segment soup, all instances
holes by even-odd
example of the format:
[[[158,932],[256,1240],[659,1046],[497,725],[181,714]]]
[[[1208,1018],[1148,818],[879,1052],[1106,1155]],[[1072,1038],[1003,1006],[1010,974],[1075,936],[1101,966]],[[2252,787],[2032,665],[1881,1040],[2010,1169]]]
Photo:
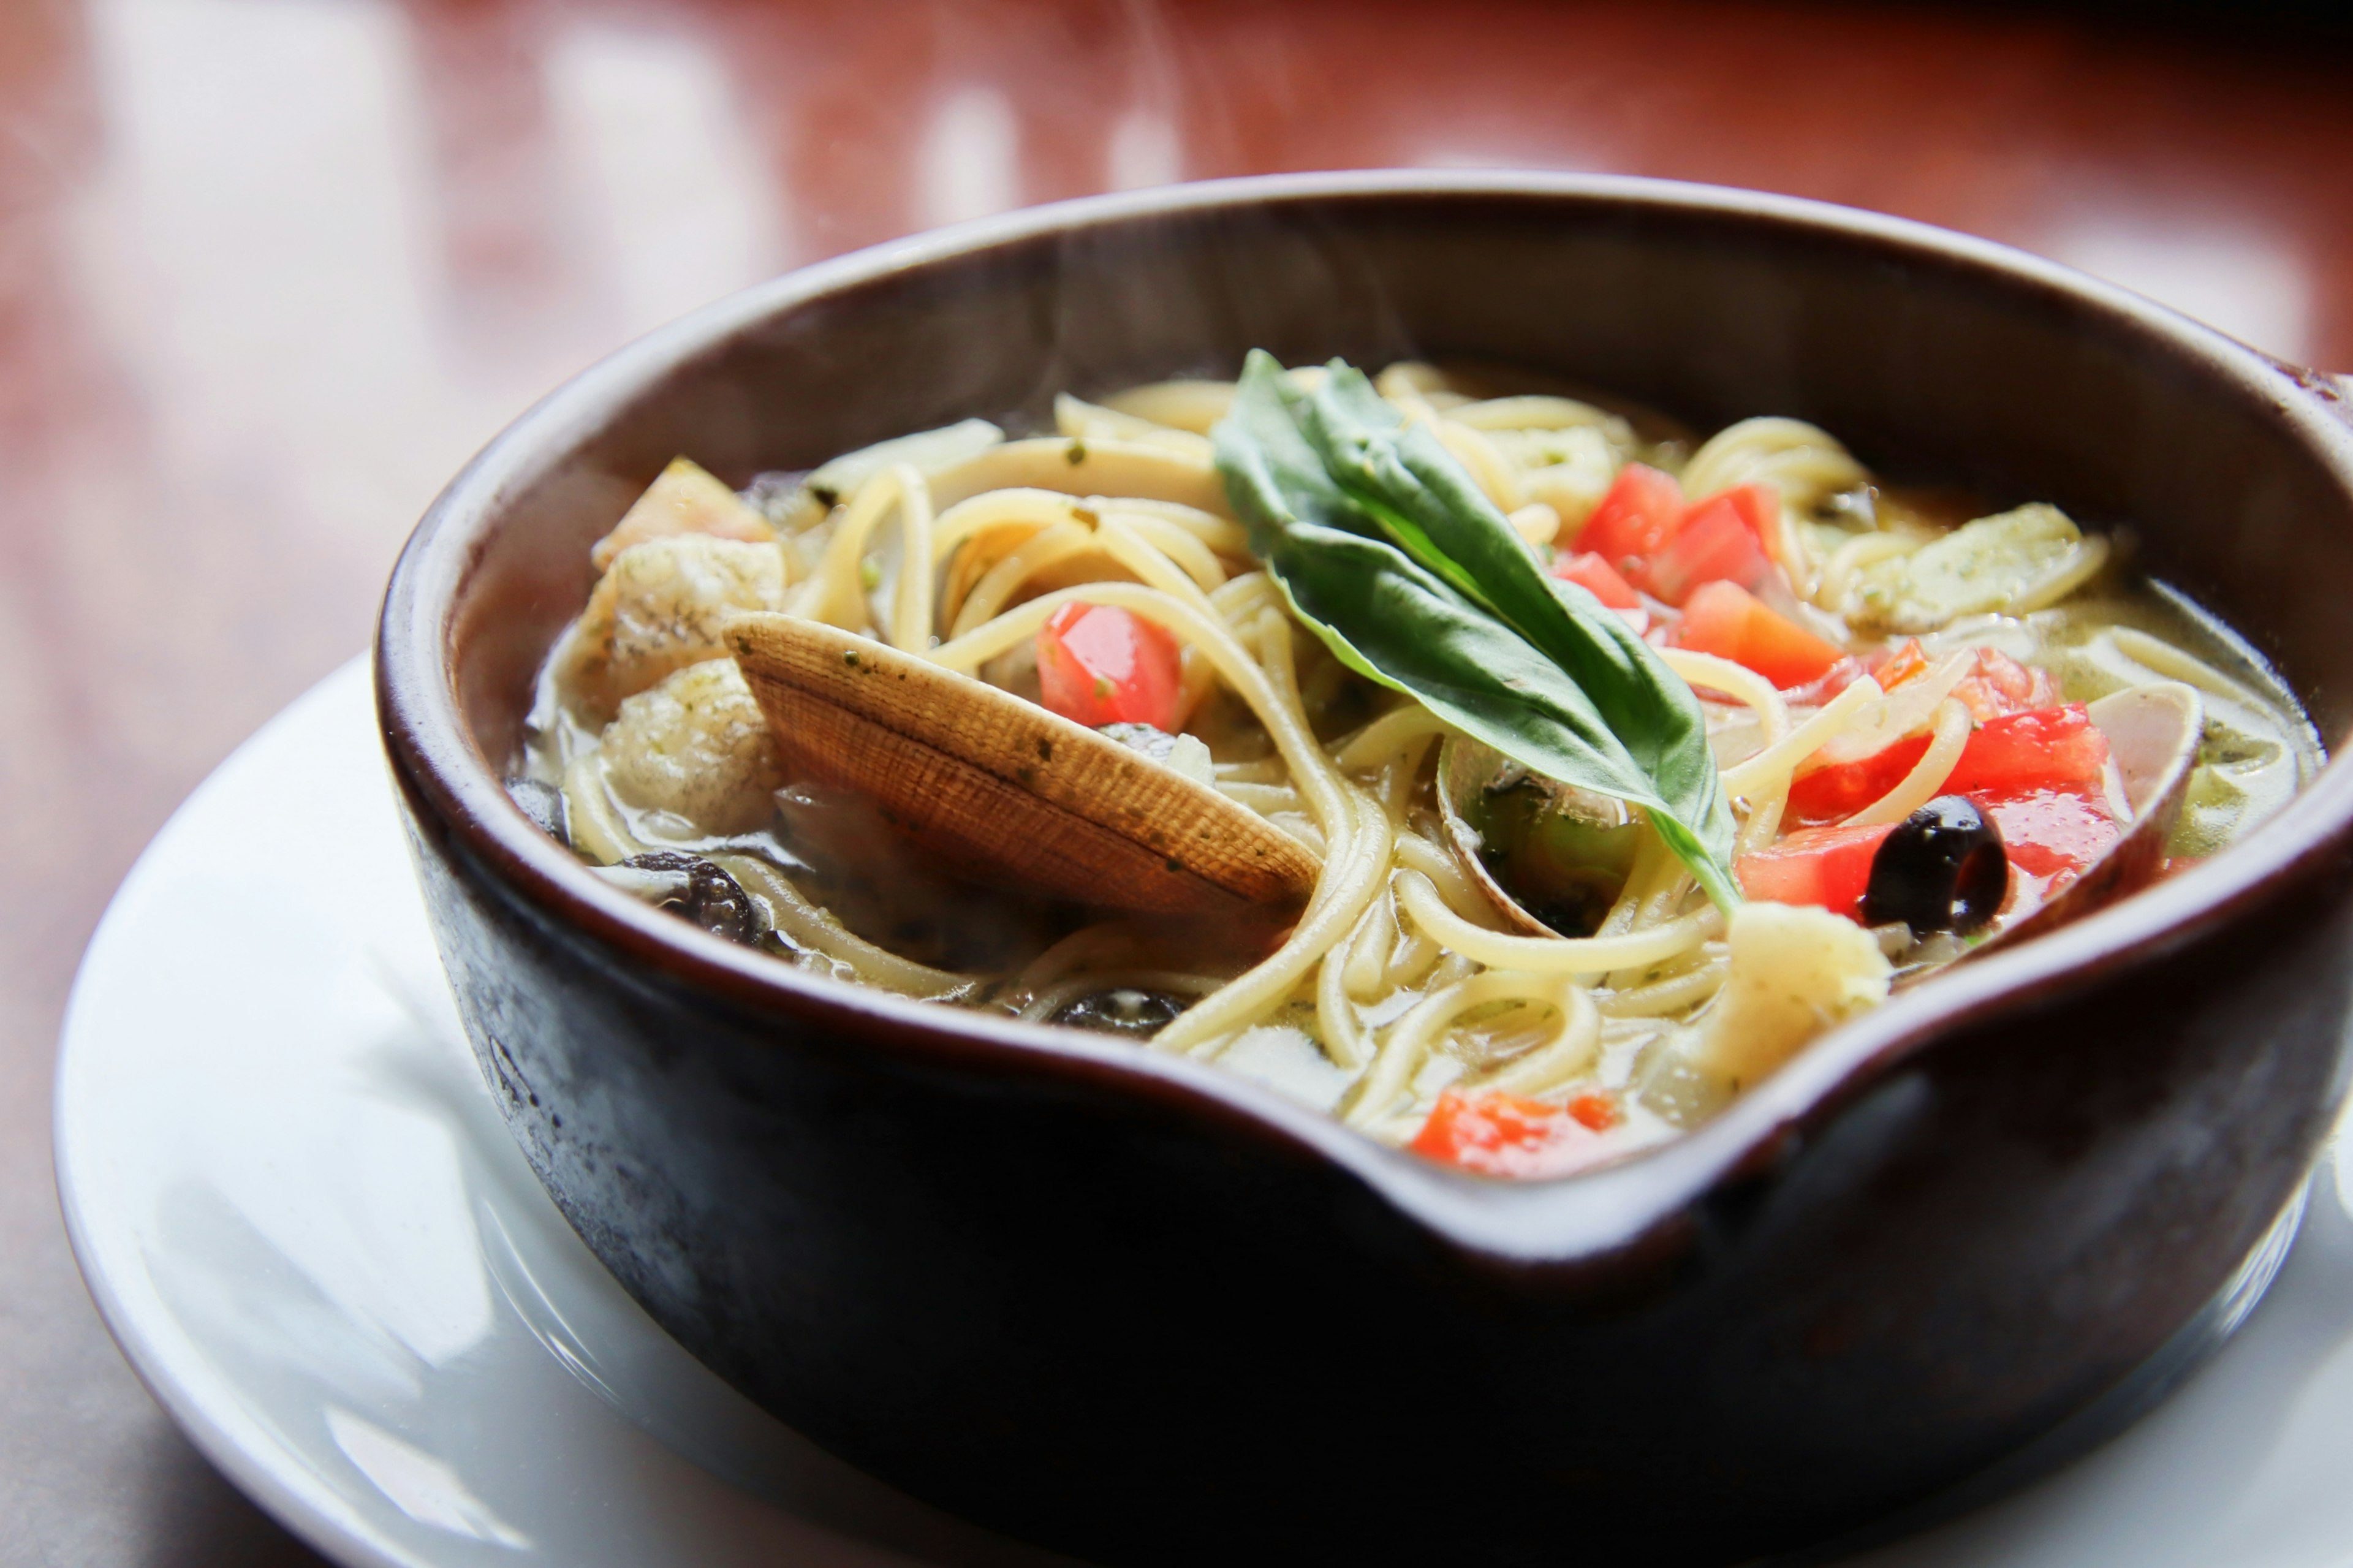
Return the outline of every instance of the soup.
[[[2295,701],[2242,640],[2174,590],[2134,572],[2127,531],[2088,531],[2048,503],[1994,509],[1961,494],[1881,483],[1827,432],[1789,418],[1748,418],[1705,438],[1651,411],[1472,369],[1283,367],[1255,354],[1240,383],[1175,381],[1055,404],[1053,434],[1016,437],[981,419],[900,437],[736,492],[681,457],[591,552],[596,588],[546,663],[511,794],[608,880],[713,932],[819,975],[1208,1059],[1422,1155],[1495,1176],[1552,1176],[1625,1155],[1697,1124],[1831,1029],[1968,954],[2215,852],[2282,805],[2323,760]],[[730,652],[731,626],[828,626],[1043,708],[1241,809],[1302,857],[1300,897],[1186,914],[1115,909],[1023,886],[1017,843],[998,874],[939,859],[879,802],[829,784]],[[2150,714],[2177,721],[2186,761],[2146,800],[2128,765]]]

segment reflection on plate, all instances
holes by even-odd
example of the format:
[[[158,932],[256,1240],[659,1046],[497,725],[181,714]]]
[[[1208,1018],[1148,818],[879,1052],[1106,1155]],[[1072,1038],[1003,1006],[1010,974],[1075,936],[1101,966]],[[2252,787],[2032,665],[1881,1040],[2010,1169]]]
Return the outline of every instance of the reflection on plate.
[[[668,1340],[621,1292],[559,1218],[501,1124],[465,1047],[427,932],[378,749],[364,659],[327,679],[233,755],[167,826],[121,889],[85,960],[66,1027],[57,1107],[60,1186],[76,1249],[107,1320],[151,1387],[218,1465],[326,1552],[352,1564],[1039,1564],[1054,1561],[940,1515],[828,1457],[743,1400]],[[2353,1186],[2323,1179],[2278,1284],[2238,1340],[2150,1419],[2039,1486],[1852,1563],[1855,1568],[2320,1565],[2353,1561],[2353,1512],[2337,1495],[2353,1447]]]

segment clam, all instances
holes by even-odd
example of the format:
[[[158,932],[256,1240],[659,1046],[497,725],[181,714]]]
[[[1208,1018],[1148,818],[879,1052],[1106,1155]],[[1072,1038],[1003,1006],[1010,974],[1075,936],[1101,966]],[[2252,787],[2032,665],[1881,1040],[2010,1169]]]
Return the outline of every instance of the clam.
[[[730,622],[725,639],[758,700],[788,773],[864,794],[894,826],[965,876],[1093,905],[1154,913],[1205,914],[1303,902],[1313,889],[1319,863],[1303,844],[1244,806],[1114,741],[982,681],[823,623],[781,614],[746,614]]]
[[[1484,743],[1451,735],[1440,748],[1436,794],[1446,837],[1473,880],[1505,917],[1534,935],[1589,935],[1615,900],[1630,872],[1640,830],[1638,821],[1622,802],[1564,785],[1530,773]]]

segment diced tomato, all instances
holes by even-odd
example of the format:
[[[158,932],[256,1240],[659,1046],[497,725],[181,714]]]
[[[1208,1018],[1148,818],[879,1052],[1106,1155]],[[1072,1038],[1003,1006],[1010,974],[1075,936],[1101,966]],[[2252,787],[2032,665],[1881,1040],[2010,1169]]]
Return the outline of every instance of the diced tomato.
[[[1182,717],[1179,647],[1165,629],[1122,608],[1074,601],[1058,607],[1038,634],[1037,649],[1042,701],[1050,710],[1092,728],[1119,722],[1143,723],[1173,732]]]
[[[1852,656],[1845,656],[1821,676],[1799,687],[1784,689],[1784,697],[1791,705],[1820,706],[1836,697],[1869,671],[1863,661]]]
[[[1880,843],[1893,831],[1892,826],[1816,827],[1791,832],[1767,849],[1739,858],[1735,869],[1743,890],[1752,900],[1820,907],[1847,917],[1859,919],[1859,905],[1869,883],[1872,865]]]
[[[1963,702],[1979,722],[2059,704],[2062,693],[2058,679],[2046,669],[2026,666],[1993,647],[1977,648],[1974,668],[1954,688],[1953,696]]]
[[[1575,538],[1579,552],[1599,556],[1630,585],[1680,605],[1700,584],[1726,580],[1753,588],[1770,572],[1779,507],[1778,493],[1770,485],[1742,485],[1686,505],[1676,479],[1642,464],[1626,466]]]
[[[1753,589],[1772,568],[1757,531],[1736,497],[1756,487],[1743,487],[1741,491],[1727,492],[1691,507],[1672,538],[1650,558],[1638,580],[1658,597],[1672,605],[1682,605],[1699,585],[1721,580]]]
[[[1684,507],[1680,485],[1672,476],[1641,464],[1629,464],[1620,470],[1614,483],[1575,536],[1577,550],[1596,553],[1622,573],[1630,563],[1644,562],[1668,542],[1682,523]]]
[[[1594,1131],[1603,1131],[1617,1124],[1622,1118],[1617,1102],[1608,1094],[1589,1092],[1574,1097],[1567,1102],[1567,1110],[1571,1118]]]
[[[2067,790],[2034,790],[2009,795],[1966,792],[2000,831],[2021,912],[2054,897],[2115,845],[2122,832],[2101,793]],[[1875,853],[1893,827],[1813,827],[1791,832],[1767,849],[1739,858],[1735,869],[1745,893],[1753,900],[1818,906],[1859,921]]]
[[[1778,489],[1769,484],[1753,483],[1737,486],[1695,503],[1685,512],[1685,527],[1701,510],[1721,503],[1728,504],[1743,521],[1767,557],[1778,558],[1774,541],[1778,538],[1780,505]]]
[[[2045,669],[2022,664],[1994,647],[1978,647],[1971,668],[1954,688],[1953,696],[1963,702],[1978,722],[2008,715],[2057,705],[2063,693],[2056,677]],[[1883,689],[1891,690],[1927,672],[1937,661],[1928,657],[1916,639],[1909,640],[1883,660],[1873,671]]]
[[[2102,794],[2036,790],[2005,797],[1978,797],[1978,805],[2000,829],[2006,852],[2013,867],[2051,882],[2046,897],[2103,856],[2121,837],[2121,830]]]
[[[1608,608],[1629,610],[1643,608],[1641,597],[1603,555],[1591,551],[1572,554],[1563,553],[1556,557],[1550,568],[1551,575],[1583,586]]]
[[[1884,795],[1909,773],[1928,747],[1929,737],[1921,735],[1896,742],[1879,752],[1850,763],[1830,765],[1798,776],[1791,784],[1787,807],[1788,818],[1801,823],[1840,822]]]
[[[2110,750],[2105,736],[2091,721],[2084,704],[2071,704],[1995,717],[1980,725],[1971,735],[1945,788],[1947,793],[2006,796],[2034,791],[2099,790]]]
[[[2034,791],[2099,791],[2108,754],[2107,742],[2079,703],[1999,716],[1983,723],[1970,736],[1941,792],[1989,798],[2007,797]],[[1803,823],[1836,822],[1880,798],[1908,774],[1928,748],[1929,737],[1916,734],[1854,762],[1820,768],[1798,777],[1791,785],[1788,807],[1789,818]]]
[[[1618,1121],[1618,1108],[1605,1095],[1582,1095],[1566,1106],[1494,1091],[1472,1095],[1448,1089],[1409,1148],[1423,1156],[1490,1175],[1526,1177],[1564,1173],[1609,1150],[1597,1134]]]
[[[1915,637],[1907,641],[1876,666],[1873,672],[1883,690],[1892,690],[1927,671],[1933,664]]]
[[[1726,580],[1704,584],[1690,595],[1677,637],[1677,646],[1730,659],[1761,674],[1780,689],[1795,688],[1823,677],[1844,657],[1841,649],[1766,606],[1743,586]]]

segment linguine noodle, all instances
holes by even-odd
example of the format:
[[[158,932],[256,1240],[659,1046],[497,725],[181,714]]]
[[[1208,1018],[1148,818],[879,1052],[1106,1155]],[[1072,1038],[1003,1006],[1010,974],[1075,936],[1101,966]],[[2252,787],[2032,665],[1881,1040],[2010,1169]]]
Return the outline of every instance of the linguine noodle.
[[[593,609],[548,668],[527,772],[559,788],[575,849],[603,867],[676,850],[718,864],[757,908],[762,941],[786,961],[833,977],[1035,1022],[1080,1022],[1118,1008],[1152,1020],[1149,1048],[1225,1062],[1393,1141],[1413,1136],[1445,1095],[1496,1094],[1568,1108],[1609,1098],[1611,1151],[1641,1146],[1703,1115],[1745,1082],[1709,1072],[1712,1006],[1743,961],[1740,931],[1634,809],[1631,858],[1585,934],[1539,934],[1497,907],[1483,866],[1449,837],[1436,797],[1435,760],[1452,726],[1337,662],[1251,552],[1205,437],[1235,399],[1229,383],[1171,382],[1056,405],[1057,434],[994,443],[941,464],[890,460],[839,496],[795,494],[775,545],[786,562],[781,602],[751,603],[870,635],[944,668],[1029,691],[1031,646],[1062,605],[1114,606],[1165,630],[1181,651],[1183,722],[1208,745],[1209,783],[1309,846],[1320,864],[1311,897],[1281,929],[1219,934],[1134,917],[1026,909],[1002,921],[1003,952],[959,962],[972,931],[912,942],[840,889],[888,903],[893,873],[842,873],[765,827],[715,829],[678,782],[685,745],[808,816],[845,808],[794,795],[755,731],[703,730],[692,693],[626,692],[609,726],[568,681],[632,636],[626,603],[608,627]],[[1916,635],[1936,661],[1905,704],[1863,668],[1903,641],[1946,525],[1884,488],[1828,433],[1792,418],[1749,418],[1696,445],[1649,416],[1403,365],[1377,383],[1407,423],[1427,428],[1539,554],[1567,557],[1594,505],[1635,459],[1675,473],[1694,499],[1760,484],[1778,501],[1760,537],[1782,585],[1776,613],[1853,656],[1842,682],[1792,689],[1720,654],[1664,646],[1660,658],[1701,695],[1741,856],[1792,844],[1794,805],[1842,743],[1873,756],[1905,741],[1923,749],[1889,785],[1830,826],[1897,826],[1943,793],[1983,716],[1963,681],[1980,648],[2003,649],[2074,696],[2158,679],[2188,681],[2267,764],[2203,775],[2206,841],[2237,832],[2309,773],[2318,752],[2293,704],[2242,648],[2113,579],[2114,552],[2097,534],[2049,545],[1995,611],[1974,609]],[[1952,955],[1896,926],[1895,974]],[[933,923],[955,927],[964,895],[949,890]]]

